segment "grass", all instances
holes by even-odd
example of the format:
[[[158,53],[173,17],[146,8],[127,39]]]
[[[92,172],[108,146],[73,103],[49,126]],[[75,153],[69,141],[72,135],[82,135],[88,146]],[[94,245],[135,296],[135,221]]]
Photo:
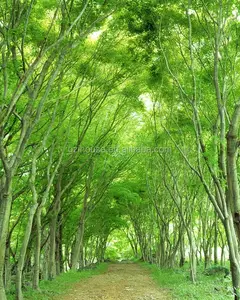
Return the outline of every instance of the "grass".
[[[40,287],[41,291],[36,291],[31,288],[27,288],[24,292],[24,299],[45,300],[50,300],[54,296],[65,294],[72,287],[74,283],[78,282],[83,279],[88,278],[94,275],[101,274],[107,270],[108,265],[107,263],[103,263],[98,265],[95,269],[90,270],[76,271],[70,271],[66,273],[63,273],[57,277],[52,281],[46,281],[44,280],[40,282]],[[16,299],[15,293],[10,293],[6,296],[8,300],[12,300]],[[13,289],[14,292],[14,286]]]
[[[203,266],[198,268],[197,278],[198,280],[196,284],[192,284],[189,277],[189,268],[187,265],[183,268],[171,269],[159,269],[156,265],[152,265],[145,263],[141,263],[142,266],[150,270],[152,276],[161,287],[168,290],[174,300],[181,299],[187,300],[193,299],[216,300],[214,299],[222,300],[233,299],[231,292],[231,282],[230,278],[224,278],[223,274],[208,276],[204,275]],[[88,278],[94,275],[103,273],[107,270],[108,264],[104,263],[97,266],[97,268],[92,270],[84,270],[79,272],[71,271],[62,274],[52,281],[40,281],[40,287],[41,291],[39,292],[28,287],[24,292],[24,299],[45,300],[50,300],[55,296],[67,293],[74,283],[78,282],[84,278]],[[7,299],[12,300],[16,299],[14,294],[15,288],[14,286],[12,292],[8,294]]]
[[[217,300],[226,299],[234,299],[231,290],[231,279],[228,277],[226,278],[221,274],[209,276],[204,275],[203,268],[201,267],[198,268],[197,277],[197,283],[193,284],[190,280],[189,275],[189,270],[187,266],[182,269],[159,269],[156,265],[152,265],[144,263],[142,263],[143,266],[151,270],[152,276],[157,282],[161,287],[168,289],[170,294],[172,295],[172,299],[197,299],[212,300],[219,299]]]

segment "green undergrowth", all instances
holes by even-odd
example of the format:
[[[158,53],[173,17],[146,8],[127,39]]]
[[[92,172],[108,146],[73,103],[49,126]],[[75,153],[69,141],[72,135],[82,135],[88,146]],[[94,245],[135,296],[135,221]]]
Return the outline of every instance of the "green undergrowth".
[[[162,288],[168,289],[170,294],[172,295],[172,299],[202,299],[206,300],[215,299],[221,300],[222,299],[233,299],[232,293],[231,282],[230,276],[225,278],[223,274],[217,274],[210,276],[205,275],[202,267],[199,267],[197,273],[197,283],[193,284],[190,279],[189,272],[189,267],[187,266],[181,269],[180,268],[174,269],[159,269],[156,265],[152,265],[145,263],[141,263],[144,267],[150,269],[153,277]]]
[[[45,300],[50,300],[54,296],[65,294],[72,287],[74,283],[78,282],[82,279],[88,278],[94,275],[100,274],[106,271],[108,267],[108,263],[103,263],[98,265],[95,269],[88,269],[80,271],[70,271],[66,273],[62,273],[62,274],[58,276],[53,281],[44,280],[40,282],[40,291],[33,290],[32,288],[28,288],[24,292],[24,299]],[[15,293],[9,293],[6,299],[11,300],[16,299]]]

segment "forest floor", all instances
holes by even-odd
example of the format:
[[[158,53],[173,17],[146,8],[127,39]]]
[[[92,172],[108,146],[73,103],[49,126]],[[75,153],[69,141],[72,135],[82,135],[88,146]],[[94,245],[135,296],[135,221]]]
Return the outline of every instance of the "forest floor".
[[[137,264],[129,263],[118,263],[114,264],[110,264],[105,273],[93,276],[93,277],[85,279],[73,285],[66,295],[54,297],[55,300],[105,300],[165,300],[172,299],[167,290],[159,288],[152,278],[150,272],[146,269]]]

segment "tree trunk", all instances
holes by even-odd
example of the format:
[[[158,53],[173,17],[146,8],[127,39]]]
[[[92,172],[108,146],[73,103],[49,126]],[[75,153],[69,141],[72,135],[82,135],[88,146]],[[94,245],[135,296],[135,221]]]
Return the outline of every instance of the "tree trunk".
[[[79,224],[77,231],[75,242],[72,255],[72,264],[71,269],[76,270],[78,269],[79,265],[80,252],[82,248],[83,244],[83,240],[85,223],[85,215],[84,211],[82,211]]]
[[[7,292],[10,288],[11,284],[11,271],[10,254],[10,238],[9,236],[7,242],[6,246],[5,259],[4,275],[4,285]]]
[[[234,298],[235,300],[239,300],[240,298],[240,257],[239,253],[237,237],[234,229],[233,220],[231,216],[231,214],[228,219],[226,219],[224,224],[225,228],[225,230],[228,242],[229,249],[229,253],[230,267],[231,271],[233,288],[234,294]]]
[[[190,251],[189,255],[190,265],[190,277],[193,283],[196,283],[197,266],[196,255],[196,249],[195,240],[191,229],[187,229],[187,231],[189,242]]]
[[[58,218],[58,222],[56,238],[56,274],[58,275],[63,272],[64,272],[64,264],[63,260],[62,245],[62,225],[60,223],[60,218]]]
[[[91,161],[89,168],[89,173],[87,177],[86,176],[85,188],[85,192],[83,201],[83,205],[79,220],[79,222],[75,239],[75,242],[72,253],[72,258],[71,269],[76,270],[78,269],[79,258],[80,252],[83,247],[83,241],[85,225],[85,218],[87,211],[89,197],[90,195],[91,181],[93,173],[93,165]]]
[[[218,220],[216,212],[215,215],[214,230],[214,264],[217,265],[218,263]]]
[[[22,287],[22,274],[25,261],[25,259],[27,248],[29,241],[31,233],[34,216],[37,209],[38,204],[36,203],[32,205],[32,206],[30,209],[28,221],[25,231],[24,237],[22,245],[20,252],[17,266],[16,283],[16,299],[19,300],[23,300]]]
[[[50,225],[50,240],[49,259],[49,270],[48,272],[49,276],[49,280],[53,280],[56,276],[56,242],[57,224],[58,216],[60,204],[59,202],[55,202],[53,206],[53,212],[51,218]]]
[[[184,233],[181,238],[180,245],[180,258],[179,267],[183,267],[185,262],[185,248],[184,237]]]
[[[227,134],[227,185],[228,189],[226,195],[227,204],[228,210],[228,217],[225,222],[225,227],[227,236],[230,255],[230,261],[232,277],[234,293],[235,293],[235,299],[240,300],[240,257],[239,253],[240,235],[240,203],[239,188],[237,168],[238,151],[239,143],[238,138],[238,134],[240,122],[240,102],[238,102],[235,107],[228,133]]]
[[[4,187],[0,193],[0,299],[3,300],[7,300],[6,297],[4,282],[4,272],[5,258],[6,244],[8,232],[9,221],[11,208],[12,198],[12,181],[10,175],[6,180],[5,186]]]
[[[40,265],[40,261],[41,243],[41,213],[42,209],[41,206],[39,206],[35,215],[36,223],[36,236],[34,254],[34,260],[33,279],[33,288],[37,290],[39,290],[39,283]]]

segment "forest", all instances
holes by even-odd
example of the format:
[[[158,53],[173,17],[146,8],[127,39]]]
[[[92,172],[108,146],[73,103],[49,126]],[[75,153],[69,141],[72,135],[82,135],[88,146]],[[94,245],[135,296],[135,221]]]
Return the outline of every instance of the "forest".
[[[240,167],[239,162],[240,130],[240,20],[239,1],[234,0],[44,0],[1,0],[0,5],[0,207],[0,300],[14,299],[25,300],[24,292],[29,286],[39,292],[41,280],[54,282],[61,273],[73,272],[104,261],[138,260],[154,265],[157,269],[172,270],[187,267],[189,275],[185,280],[196,286],[199,281],[199,265],[205,270],[225,269],[231,288],[227,299],[240,300]],[[216,296],[210,299],[223,299]]]

